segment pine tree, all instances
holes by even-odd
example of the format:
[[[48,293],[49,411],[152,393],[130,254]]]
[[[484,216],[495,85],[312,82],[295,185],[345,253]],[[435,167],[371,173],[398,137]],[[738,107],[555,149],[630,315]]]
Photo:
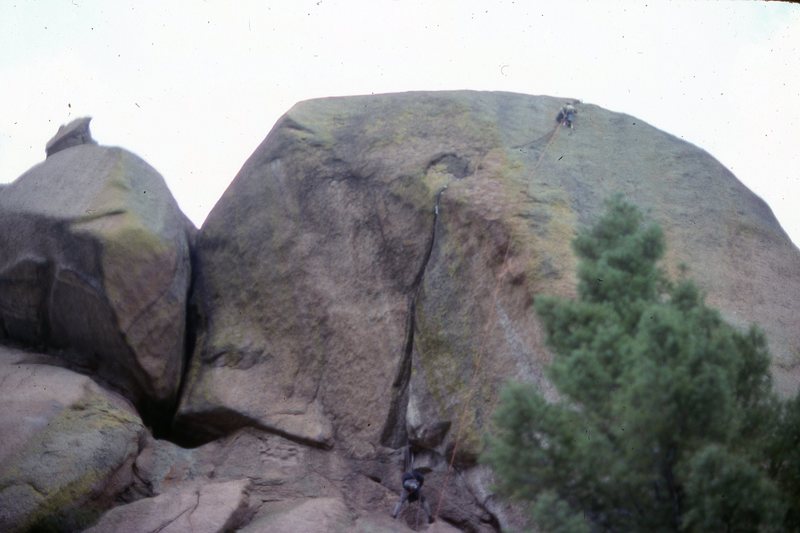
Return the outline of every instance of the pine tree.
[[[579,260],[577,301],[540,296],[534,304],[555,354],[548,376],[559,391],[560,401],[548,404],[531,384],[508,385],[495,418],[497,430],[483,459],[495,469],[502,494],[530,503],[533,521],[544,531],[783,531],[799,518],[788,494],[800,492],[798,437],[800,433],[800,401],[782,406],[772,391],[765,337],[755,327],[743,333],[724,322],[717,311],[706,306],[701,292],[690,281],[670,282],[657,264],[664,251],[663,233],[656,225],[647,223],[638,209],[615,196],[598,223],[580,233],[573,244]]]

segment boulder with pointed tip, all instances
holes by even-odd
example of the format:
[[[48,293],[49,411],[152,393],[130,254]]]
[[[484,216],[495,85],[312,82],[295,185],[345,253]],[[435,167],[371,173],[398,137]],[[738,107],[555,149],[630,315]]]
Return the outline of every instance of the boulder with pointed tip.
[[[46,145],[46,153],[47,157],[67,148],[84,144],[97,144],[92,137],[89,128],[91,117],[83,117],[75,119],[66,125],[60,126],[56,134]]]
[[[195,229],[178,208],[162,177],[142,159],[122,149],[83,144],[61,149],[8,185],[0,196],[0,324],[0,337],[56,351],[69,363],[108,382],[145,410],[175,402],[183,361],[187,295],[190,283],[189,243]]]

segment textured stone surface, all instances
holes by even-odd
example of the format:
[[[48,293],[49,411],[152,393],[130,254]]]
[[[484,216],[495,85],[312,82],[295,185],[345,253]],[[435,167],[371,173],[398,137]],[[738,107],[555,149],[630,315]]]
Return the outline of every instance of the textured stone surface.
[[[144,437],[145,429],[131,405],[118,395],[103,390],[89,379],[66,369],[44,364],[43,356],[0,346],[0,531],[52,530],[75,531],[94,520],[100,512],[114,504],[115,497],[133,482],[132,465],[139,449],[139,440]]]
[[[0,197],[0,328],[0,334],[28,344],[58,350],[73,365],[106,380],[140,405],[169,403],[175,399],[183,361],[186,301],[190,280],[189,241],[194,229],[178,208],[161,176],[145,162],[125,150],[82,144],[57,152],[6,187]]]
[[[574,132],[556,127],[555,117],[563,100],[502,93],[451,92],[323,99],[300,103],[285,115],[241,170],[202,228],[197,246],[201,335],[178,418],[183,425],[212,433],[236,425],[254,424],[322,447],[335,443],[367,453],[378,444],[396,446],[406,439],[448,455],[457,440],[460,463],[473,463],[502,385],[509,377],[537,382],[549,394],[542,372],[550,358],[531,303],[537,294],[573,295],[575,260],[570,245],[576,229],[600,212],[604,200],[618,191],[645,210],[665,228],[669,250],[665,266],[674,274],[684,262],[714,304],[735,324],[759,323],[768,333],[777,381],[784,393],[794,389],[800,352],[793,332],[800,324],[800,256],[766,206],[707,153],[629,116],[582,104]]]
[[[539,294],[574,295],[576,261],[570,244],[579,226],[592,222],[610,195],[620,192],[663,226],[669,247],[663,267],[679,276],[683,263],[727,319],[743,327],[754,321],[766,331],[774,358],[773,370],[779,390],[787,395],[797,389],[800,344],[794,333],[800,325],[800,254],[782,231],[767,206],[707,153],[632,117],[582,103],[574,131],[558,128],[554,118],[565,100],[504,93],[444,92],[337,98],[302,102],[290,110],[253,154],[210,215],[198,236],[196,309],[200,331],[176,425],[187,435],[213,437],[250,424],[299,442],[342,451],[350,458],[372,459],[381,447],[395,448],[409,441],[429,455],[433,479],[444,470],[453,450],[475,503],[464,523],[474,523],[486,507],[510,525],[520,517],[491,499],[491,480],[473,472],[502,385],[509,379],[533,381],[550,397],[554,393],[543,375],[550,356],[531,303]]]
[[[705,152],[628,116],[581,103],[573,132],[556,126],[555,117],[565,100],[503,93],[445,92],[325,99],[299,103],[283,117],[244,166],[204,225],[195,247],[195,288],[189,306],[191,361],[174,425],[176,441],[200,446],[189,449],[144,435],[136,421],[86,441],[102,449],[78,464],[120,465],[110,480],[98,474],[96,514],[110,497],[127,504],[105,514],[97,529],[123,530],[136,516],[142,531],[199,528],[200,519],[210,531],[243,526],[247,531],[407,531],[418,523],[416,504],[394,521],[388,516],[401,491],[404,444],[412,443],[415,465],[426,473],[425,490],[438,521],[419,530],[484,532],[523,529],[525,514],[494,496],[491,472],[475,463],[502,385],[510,379],[536,382],[547,396],[555,394],[543,375],[550,358],[532,303],[540,294],[575,295],[575,259],[570,245],[577,228],[593,221],[608,196],[620,192],[663,226],[669,247],[663,267],[679,276],[682,263],[728,320],[742,327],[756,321],[768,334],[777,386],[785,395],[796,390],[800,367],[800,256],[765,205]],[[124,151],[81,145],[61,150],[0,193],[0,249],[14,252],[0,257],[0,335],[44,346],[66,364],[82,368],[136,399],[157,398],[162,409],[175,394],[183,341],[189,234],[170,198],[153,205],[143,201],[142,162]],[[0,418],[4,457],[35,473],[38,463],[67,471],[75,466],[28,443],[57,427],[46,420],[78,411],[85,397],[67,386],[58,401],[26,388],[35,415]],[[69,493],[68,504],[39,504],[19,476],[13,485],[0,485],[0,497],[25,509],[48,508],[79,524],[71,509],[87,492]],[[87,378],[76,377],[93,396],[106,394]],[[131,453],[118,431],[140,436]],[[91,407],[74,427],[99,417]],[[27,413],[18,400],[7,413]]]
[[[409,172],[391,167],[404,164],[379,135],[364,135],[360,127],[344,127],[361,104],[345,100],[341,125],[336,109],[302,105],[286,116],[247,163],[208,219],[197,243],[197,283],[201,330],[178,420],[186,429],[214,431],[231,424],[254,424],[325,448],[336,441],[365,455],[382,442],[402,442],[401,407],[391,393],[393,384],[402,382],[403,362],[408,352],[409,306],[430,242],[434,190]],[[384,128],[389,136],[392,125],[375,122],[369,127]]]
[[[142,499],[129,504],[116,507],[104,515],[87,533],[123,532],[128,533],[181,533],[185,532],[200,533],[220,533],[237,530],[243,524],[249,521],[250,515],[248,487],[250,482],[246,479],[233,481],[188,483],[155,497]]]
[[[344,520],[338,511],[343,503],[347,511],[345,522],[361,517],[371,517],[366,522],[370,524],[384,524],[400,495],[402,472],[402,452],[383,448],[368,459],[358,459],[336,450],[324,450],[298,443],[262,430],[246,428],[226,437],[193,449],[184,449],[162,440],[147,439],[134,465],[136,481],[123,496],[127,499],[149,498],[179,490],[186,485],[249,479],[249,507],[253,516],[249,524],[253,531],[272,531],[272,527],[298,520],[319,520],[330,528],[325,531],[341,531],[340,519]],[[426,479],[425,487],[433,509],[441,497],[440,520],[460,525],[465,531],[486,532],[494,531],[490,514],[475,497],[465,478],[454,473],[448,481],[440,464]],[[415,523],[417,505],[408,508],[397,521],[388,520],[401,532]],[[424,460],[418,465],[427,469],[432,464]],[[314,503],[318,498],[328,502],[318,506]]]
[[[300,531],[311,533],[324,533],[336,531],[347,531],[351,529],[352,525],[348,510],[343,501],[336,498],[318,498],[308,500],[283,502],[269,505],[261,517],[253,521],[241,531],[248,533],[294,533]]]

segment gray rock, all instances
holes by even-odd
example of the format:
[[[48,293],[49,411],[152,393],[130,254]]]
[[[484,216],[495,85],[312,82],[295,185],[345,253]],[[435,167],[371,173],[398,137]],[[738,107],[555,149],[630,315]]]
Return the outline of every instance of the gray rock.
[[[90,523],[103,511],[114,504],[115,497],[123,492],[133,481],[132,465],[139,450],[139,441],[146,431],[131,405],[123,398],[100,388],[90,379],[65,369],[43,364],[39,356],[0,346],[0,530],[8,532],[36,530],[75,531]]]
[[[401,492],[402,453],[384,449],[370,459],[355,459],[343,451],[322,449],[298,443],[264,431],[249,428],[193,449],[184,449],[162,440],[147,439],[135,463],[136,481],[125,498],[153,497],[180,490],[188,484],[213,483],[247,478],[252,482],[248,490],[252,520],[247,523],[247,531],[272,531],[294,521],[299,524],[317,522],[327,528],[320,531],[341,531],[345,522],[356,517],[370,517],[361,522],[364,528],[391,525],[390,531],[405,531],[416,519],[416,506],[407,507],[398,520],[391,520],[389,515]],[[440,463],[426,480],[427,494],[434,506],[443,497],[441,508],[442,518],[461,524],[465,530],[486,533],[493,531],[489,515],[475,499],[462,476],[455,475],[446,483],[444,469]],[[348,520],[343,521],[339,511],[343,504],[348,511]]]
[[[425,524],[424,518],[420,518],[418,529],[413,529],[405,522],[398,520],[394,520],[388,515],[376,513],[361,516],[356,520],[353,528],[349,530],[355,533],[405,533],[411,531],[424,531],[427,533],[456,533],[464,530],[455,527],[443,521],[438,521],[429,525]]]
[[[792,394],[800,381],[800,344],[794,332],[800,328],[800,256],[765,204],[707,153],[632,117],[580,103],[574,130],[559,128],[554,120],[565,99],[504,93],[442,92],[320,99],[297,104],[276,125],[245,165],[209,216],[198,237],[197,297],[200,331],[176,425],[187,433],[212,438],[249,424],[294,440],[369,460],[383,447],[396,447],[410,441],[432,454],[435,480],[455,449],[457,466],[468,473],[475,465],[503,384],[510,378],[534,382],[550,397],[554,393],[544,374],[551,356],[531,303],[538,294],[574,297],[576,260],[570,244],[578,228],[600,213],[605,199],[618,191],[649,213],[664,229],[669,249],[663,266],[675,276],[684,264],[725,318],[742,327],[754,321],[766,331],[774,358],[773,374],[782,393]],[[479,476],[466,475],[464,484],[477,495],[465,515],[449,509],[453,520],[477,516],[492,500]]]
[[[46,145],[46,156],[48,157],[60,151],[74,146],[78,146],[84,144],[98,144],[92,139],[89,127],[91,117],[84,117],[75,119],[66,125],[60,126],[55,136],[48,141]]]
[[[92,527],[85,531],[89,533],[122,532],[127,533],[181,533],[189,531],[193,533],[220,533],[238,530],[241,525],[248,522],[251,514],[247,479],[229,481],[186,483],[158,496],[139,500],[129,504],[116,507],[108,512]]]
[[[341,499],[335,498],[316,498],[307,500],[282,502],[266,506],[261,516],[241,530],[246,533],[293,533],[301,531],[305,533],[325,533],[339,531],[349,531],[352,527],[352,522],[347,507]]]
[[[182,368],[187,294],[191,278],[189,243],[195,229],[179,209],[160,175],[140,158],[122,149],[83,145],[56,153],[6,187],[0,197],[0,321],[0,335],[31,345],[59,350],[65,361],[112,384],[142,408],[169,404],[175,400]]]

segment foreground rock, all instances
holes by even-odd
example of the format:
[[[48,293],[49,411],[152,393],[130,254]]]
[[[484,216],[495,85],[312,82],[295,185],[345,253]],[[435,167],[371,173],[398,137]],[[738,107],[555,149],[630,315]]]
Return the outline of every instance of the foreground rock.
[[[87,530],[87,533],[101,533],[113,531],[123,531],[127,533],[180,533],[188,531],[195,533],[214,533],[238,530],[240,526],[249,521],[250,515],[248,494],[247,489],[249,481],[245,479],[236,481],[189,483],[182,487],[152,498],[142,499],[126,505],[118,506],[104,515],[95,526]]]
[[[351,529],[352,525],[348,510],[343,501],[336,498],[316,498],[298,502],[283,502],[271,505],[269,511],[241,531],[252,533],[268,532],[281,533],[292,533],[299,531],[310,533],[324,533],[332,531],[347,531]]]
[[[76,531],[91,523],[102,511],[115,504],[115,498],[133,483],[132,466],[146,431],[131,405],[124,399],[99,387],[88,378],[65,369],[43,364],[45,356],[0,347],[0,530],[8,532],[37,530]]]
[[[531,304],[537,293],[573,295],[575,261],[569,244],[579,224],[589,222],[608,196],[619,191],[646,210],[664,227],[670,249],[667,268],[675,273],[686,262],[714,305],[738,325],[754,321],[767,331],[776,360],[775,375],[785,390],[796,373],[798,342],[790,333],[800,325],[800,257],[765,205],[710,156],[688,144],[625,115],[582,104],[575,131],[557,130],[554,118],[563,102],[554,98],[495,93],[408,93],[404,94],[317,100],[298,104],[277,125],[253,155],[208,218],[198,238],[198,284],[202,332],[178,418],[187,427],[221,433],[227,425],[255,424],[301,440],[328,447],[333,442],[359,450],[405,442],[406,435],[423,447],[447,452],[458,434],[462,461],[473,462],[501,385],[510,378],[535,381],[548,388],[542,377],[549,356]]]
[[[358,459],[338,450],[324,450],[298,443],[264,431],[248,428],[194,449],[184,449],[166,441],[148,439],[135,463],[136,481],[123,496],[127,499],[167,501],[160,496],[177,494],[189,487],[212,483],[248,481],[248,521],[241,524],[245,531],[290,531],[293,523],[296,531],[341,531],[353,529],[358,524],[374,524],[374,531],[383,531],[386,524],[392,525],[390,531],[407,531],[417,523],[417,505],[409,506],[397,520],[391,520],[390,513],[399,496],[402,470],[402,452],[383,448],[370,459]],[[434,509],[441,501],[439,521],[458,525],[462,530],[487,533],[496,530],[489,512],[476,501],[465,479],[455,473],[446,484],[444,472],[431,472],[426,479],[427,494]],[[149,508],[164,521],[175,515],[155,510],[163,507],[154,505]]]
[[[0,327],[0,334],[27,344],[57,350],[72,365],[109,382],[147,411],[175,401],[182,366],[187,291],[190,283],[189,242],[193,228],[180,211],[160,175],[139,157],[120,149],[84,144],[61,149],[3,189],[0,199]]]

